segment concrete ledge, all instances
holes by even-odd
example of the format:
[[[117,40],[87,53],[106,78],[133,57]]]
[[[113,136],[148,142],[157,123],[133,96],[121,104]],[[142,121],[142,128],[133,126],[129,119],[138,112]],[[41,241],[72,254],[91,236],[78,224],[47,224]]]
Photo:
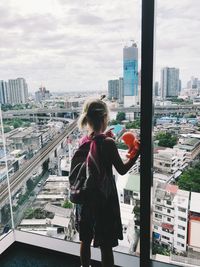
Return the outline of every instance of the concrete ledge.
[[[9,232],[0,236],[0,255],[9,247],[15,242],[15,237],[14,232],[15,231],[11,230]]]

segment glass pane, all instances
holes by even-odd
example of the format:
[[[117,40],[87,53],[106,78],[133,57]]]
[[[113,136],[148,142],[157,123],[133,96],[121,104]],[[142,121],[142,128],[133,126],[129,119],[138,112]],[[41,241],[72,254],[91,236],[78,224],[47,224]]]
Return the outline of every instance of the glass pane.
[[[198,104],[200,84],[198,67],[200,62],[199,57],[198,34],[200,25],[199,18],[200,7],[199,2],[195,1],[157,1],[156,48],[156,59],[154,97],[155,112],[153,137],[154,143],[154,183],[152,201],[152,236],[153,240],[152,249],[152,256],[154,259],[182,266],[196,266],[200,264],[199,249],[200,211],[197,203],[200,198],[199,181],[199,147],[200,143],[199,136],[199,115]]]
[[[1,145],[0,152],[0,191],[1,189],[0,198],[0,233],[2,236],[1,235],[0,239],[11,230],[13,226],[13,222],[11,204],[11,198],[9,194],[10,190],[10,186],[9,173],[11,173],[13,168],[12,162],[9,157],[8,147],[6,145],[6,135],[3,123],[1,108],[1,105],[0,107],[0,141]]]
[[[124,131],[131,132],[139,139],[140,117],[140,55],[141,1],[135,0],[107,2],[98,0],[94,2],[90,0],[81,1],[47,0],[41,1],[5,1],[3,5],[9,14],[3,17],[4,25],[4,46],[2,51],[8,56],[4,62],[5,66],[1,71],[2,77],[0,92],[6,135],[6,144],[9,156],[13,159],[13,167],[9,174],[11,182],[12,203],[14,222],[17,229],[68,240],[79,242],[79,237],[75,225],[74,205],[69,201],[69,182],[68,178],[72,156],[79,145],[80,139],[84,133],[79,131],[76,126],[76,119],[79,114],[85,100],[90,96],[101,98],[102,93],[106,95],[105,100],[110,110],[110,120],[108,129],[113,128],[116,143],[121,157],[126,162],[128,149],[121,138]],[[123,176],[113,169],[120,203],[123,232],[123,239],[115,249],[120,252],[129,253],[139,256],[140,199],[139,159],[130,171]]]

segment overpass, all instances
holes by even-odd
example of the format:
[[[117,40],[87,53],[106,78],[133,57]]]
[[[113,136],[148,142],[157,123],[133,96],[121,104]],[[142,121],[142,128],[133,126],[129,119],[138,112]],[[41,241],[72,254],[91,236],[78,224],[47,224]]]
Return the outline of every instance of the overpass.
[[[77,120],[75,120],[72,124],[68,126],[68,128],[64,130],[64,132],[55,136],[54,140],[50,142],[37,153],[34,157],[24,164],[25,165],[21,168],[9,178],[10,180],[10,186],[11,194],[15,194],[24,181],[27,180],[34,169],[40,164],[40,165],[47,160],[50,154],[55,151],[58,146],[72,133],[77,126]],[[7,203],[8,199],[8,189],[6,184],[3,184],[0,189],[0,208],[1,208]]]
[[[49,108],[41,109],[29,109],[15,110],[11,110],[4,112],[3,113],[3,118],[7,119],[11,119],[17,117],[21,117],[25,116],[31,118],[36,118],[37,114],[38,115],[38,119],[43,118],[45,118],[44,113],[49,119],[52,117],[59,117],[58,114],[73,113],[80,113],[82,109],[82,107],[77,107],[79,108],[55,108],[47,109]],[[190,113],[196,114],[196,115],[200,113],[200,105],[169,105],[165,106],[155,106],[154,109],[154,116],[173,115],[182,115]],[[126,108],[124,107],[110,108],[111,112],[117,112],[122,111],[126,113],[133,113],[138,116],[140,115],[140,109],[139,105],[134,107],[130,107]]]

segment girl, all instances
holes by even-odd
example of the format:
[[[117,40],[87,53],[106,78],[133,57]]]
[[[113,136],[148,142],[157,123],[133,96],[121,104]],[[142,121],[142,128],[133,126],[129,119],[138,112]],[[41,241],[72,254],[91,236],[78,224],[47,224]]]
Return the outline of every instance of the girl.
[[[104,188],[104,195],[106,191],[107,197],[103,201],[100,195],[100,190],[95,192],[96,200],[92,201],[92,203],[77,205],[76,210],[76,223],[79,233],[81,243],[80,248],[80,256],[82,267],[90,267],[90,246],[93,239],[93,247],[101,247],[102,267],[110,267],[114,266],[114,261],[112,247],[118,246],[118,239],[123,239],[122,231],[122,227],[118,197],[112,170],[113,165],[121,175],[125,174],[134,164],[139,154],[139,150],[135,152],[133,158],[129,158],[125,164],[119,156],[118,150],[114,141],[111,137],[111,131],[103,134],[107,127],[108,123],[108,109],[106,103],[99,99],[92,99],[85,102],[82,113],[79,119],[79,126],[82,130],[85,126],[87,130],[87,135],[80,140],[80,145],[86,144],[89,152],[87,158],[88,166],[94,177],[96,177],[97,188]],[[108,194],[108,187],[112,188],[112,192]]]

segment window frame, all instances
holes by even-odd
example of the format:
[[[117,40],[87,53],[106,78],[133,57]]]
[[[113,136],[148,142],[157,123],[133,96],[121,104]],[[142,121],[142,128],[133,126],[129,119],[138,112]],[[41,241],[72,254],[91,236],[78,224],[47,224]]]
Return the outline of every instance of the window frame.
[[[150,244],[151,240],[151,224],[150,220],[151,216],[151,188],[153,180],[153,162],[152,143],[153,101],[153,69],[154,61],[153,63],[154,55],[154,27],[155,5],[155,0],[142,0],[142,20],[141,43],[141,125],[140,130],[141,136],[140,177],[140,192],[141,198],[140,203],[141,207],[140,212],[140,266],[142,267],[151,265],[150,256],[151,252],[151,248]]]

